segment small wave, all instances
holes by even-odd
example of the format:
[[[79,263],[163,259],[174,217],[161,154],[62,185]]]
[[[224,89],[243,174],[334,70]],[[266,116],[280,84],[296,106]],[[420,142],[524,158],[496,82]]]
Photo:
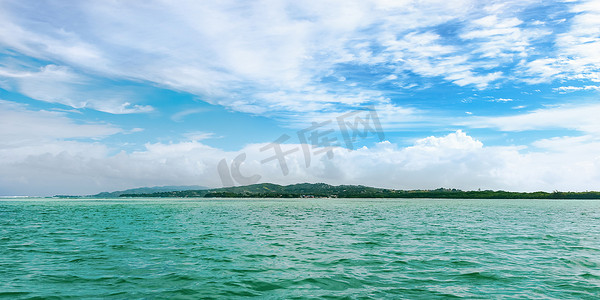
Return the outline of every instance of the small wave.
[[[250,258],[275,258],[278,256],[274,254],[248,254],[243,256]]]
[[[585,273],[579,275],[579,276],[584,278],[587,279],[600,279],[600,275],[596,274],[592,274],[592,273],[587,272]]]
[[[355,246],[364,246],[368,247],[381,246],[382,244],[378,242],[374,241],[363,241],[359,242],[355,242],[350,245]]]
[[[242,283],[246,284],[249,288],[255,291],[262,292],[275,290],[284,288],[284,287],[278,284],[273,283],[264,281],[250,280],[245,280],[247,281],[242,281]]]
[[[496,274],[491,273],[487,272],[473,271],[474,272],[469,272],[460,274],[459,277],[466,278],[476,279],[489,280],[494,280],[503,279],[503,277]]]
[[[6,297],[9,299],[13,299],[17,297],[27,296],[28,295],[32,293],[30,292],[24,292],[16,291],[12,292],[8,291],[9,292],[0,292],[0,297]]]
[[[312,277],[303,279],[295,282],[295,285],[300,286],[308,285],[317,287],[321,289],[334,291],[338,291],[345,290],[351,288],[359,288],[363,286],[363,282],[359,279],[347,276],[341,275],[340,276],[330,277]]]
[[[197,278],[184,274],[172,273],[171,273],[161,276],[161,279],[165,280],[174,281],[195,281],[198,279]]]

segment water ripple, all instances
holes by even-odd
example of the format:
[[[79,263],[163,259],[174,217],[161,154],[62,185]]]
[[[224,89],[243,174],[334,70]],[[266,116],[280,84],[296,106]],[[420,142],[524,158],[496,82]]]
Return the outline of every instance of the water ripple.
[[[142,298],[209,299],[252,297],[272,299],[361,299],[406,298],[441,299],[452,298],[597,299],[600,295],[600,201],[517,200],[391,200],[387,199],[269,200],[193,200],[155,199],[148,200],[26,201],[3,199],[0,205],[0,299],[59,299],[100,298],[119,299]]]

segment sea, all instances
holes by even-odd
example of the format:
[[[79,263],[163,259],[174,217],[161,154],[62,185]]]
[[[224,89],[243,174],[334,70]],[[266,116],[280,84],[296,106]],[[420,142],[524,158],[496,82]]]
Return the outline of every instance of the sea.
[[[600,298],[600,200],[490,200],[440,199],[182,199],[164,198],[142,199],[36,199],[0,199],[0,298],[9,299],[365,299],[596,299]]]

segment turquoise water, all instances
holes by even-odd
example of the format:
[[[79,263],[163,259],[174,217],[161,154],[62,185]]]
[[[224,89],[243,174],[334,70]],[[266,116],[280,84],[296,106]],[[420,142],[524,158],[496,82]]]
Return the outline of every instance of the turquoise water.
[[[122,298],[177,299],[256,297],[263,298],[341,298],[358,299],[381,298],[477,298],[594,299],[600,297],[600,201],[554,200],[371,200],[367,199],[229,200],[175,200],[171,199],[101,200],[5,200],[0,200],[0,297],[13,299],[44,298]]]

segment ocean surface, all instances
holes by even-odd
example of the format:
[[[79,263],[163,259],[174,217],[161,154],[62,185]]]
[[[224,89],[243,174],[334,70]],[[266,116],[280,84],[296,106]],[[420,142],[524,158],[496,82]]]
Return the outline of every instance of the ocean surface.
[[[123,299],[195,299],[256,297],[262,299],[293,299],[298,298],[349,299],[393,298],[420,299],[454,298],[595,299],[600,298],[600,200],[494,200],[360,199],[186,199],[77,200],[34,199],[1,199],[0,204],[0,299],[78,299],[82,298]]]

